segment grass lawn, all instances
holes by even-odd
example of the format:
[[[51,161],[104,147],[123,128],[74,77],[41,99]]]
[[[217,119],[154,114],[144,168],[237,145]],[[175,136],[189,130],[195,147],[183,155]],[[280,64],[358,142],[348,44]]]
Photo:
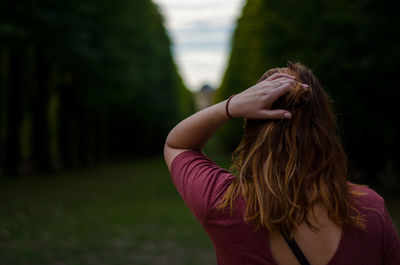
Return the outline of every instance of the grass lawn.
[[[133,264],[137,265],[154,264],[216,264],[211,242],[179,196],[172,184],[163,160],[158,158],[127,163],[122,163],[98,168],[47,176],[33,176],[15,180],[2,179],[0,187],[0,265],[16,265],[25,264],[34,265],[59,264]]]
[[[33,265],[94,264],[98,265],[107,264],[133,264],[137,265],[156,264],[178,265],[203,264],[211,265],[216,264],[215,257],[211,242],[176,192],[171,182],[162,158],[156,158],[123,163],[55,175],[26,177],[14,180],[0,179],[0,265]],[[400,201],[398,197],[388,199],[388,205],[397,226],[400,227],[400,210],[398,206]],[[219,157],[220,161],[226,159]]]

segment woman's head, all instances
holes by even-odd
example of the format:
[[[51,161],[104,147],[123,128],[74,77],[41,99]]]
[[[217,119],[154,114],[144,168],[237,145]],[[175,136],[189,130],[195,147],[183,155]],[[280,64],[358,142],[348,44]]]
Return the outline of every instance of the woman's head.
[[[299,84],[273,104],[272,108],[289,110],[292,115],[291,119],[273,120],[245,120],[244,133],[240,144],[234,153],[233,168],[237,176],[225,195],[222,205],[229,205],[238,192],[242,193],[246,201],[246,219],[258,225],[274,230],[287,230],[292,231],[303,221],[308,222],[306,215],[312,207],[317,204],[323,205],[327,211],[330,219],[338,225],[351,224],[356,224],[359,217],[352,217],[347,185],[347,165],[346,156],[336,133],[336,123],[329,98],[315,77],[309,69],[298,63],[289,63],[288,68],[278,68],[267,71],[262,77],[259,82],[278,72],[294,75]],[[308,89],[302,88],[301,83],[309,85]]]

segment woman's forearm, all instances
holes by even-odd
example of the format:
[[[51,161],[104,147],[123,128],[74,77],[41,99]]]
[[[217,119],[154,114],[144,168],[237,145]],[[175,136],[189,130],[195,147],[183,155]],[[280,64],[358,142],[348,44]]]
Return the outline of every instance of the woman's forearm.
[[[177,125],[174,128],[169,134],[166,141],[166,145],[171,148],[180,149],[202,150],[206,143],[221,126],[229,120],[225,110],[226,100],[211,106],[196,113],[182,121]]]

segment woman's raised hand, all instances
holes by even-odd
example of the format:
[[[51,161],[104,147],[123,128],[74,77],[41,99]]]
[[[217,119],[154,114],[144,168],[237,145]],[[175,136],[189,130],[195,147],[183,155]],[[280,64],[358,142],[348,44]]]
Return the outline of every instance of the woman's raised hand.
[[[229,104],[228,109],[229,114],[233,117],[238,118],[263,119],[287,119],[291,118],[291,114],[289,111],[280,109],[271,109],[273,103],[282,96],[289,92],[297,83],[294,76],[281,73],[277,73],[236,95],[232,98]],[[306,85],[301,85],[305,88],[309,87]]]
[[[166,162],[169,168],[175,156],[186,150],[202,150],[205,145],[215,132],[220,127],[229,120],[229,115],[233,117],[256,119],[287,119],[292,116],[288,110],[271,109],[272,105],[278,98],[287,93],[296,85],[298,84],[294,77],[283,73],[279,73],[273,75],[231,98],[228,105],[226,100],[204,109],[194,114],[182,121],[174,127],[168,135],[164,150],[164,154]],[[226,112],[228,106],[228,116]]]

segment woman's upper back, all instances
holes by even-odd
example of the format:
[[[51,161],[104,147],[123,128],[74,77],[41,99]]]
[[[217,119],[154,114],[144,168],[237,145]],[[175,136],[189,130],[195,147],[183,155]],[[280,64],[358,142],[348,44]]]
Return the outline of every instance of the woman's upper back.
[[[171,173],[174,183],[185,202],[197,218],[214,243],[218,264],[223,265],[246,264],[296,264],[290,251],[282,242],[281,238],[263,229],[256,230],[253,226],[243,221],[245,206],[244,201],[239,198],[232,209],[217,209],[216,207],[233,178],[231,174],[217,165],[201,153],[190,151],[183,153],[176,157],[171,166]],[[338,228],[329,224],[324,217],[323,211],[319,212],[321,225],[320,233],[314,233],[301,226],[295,238],[312,264],[350,264],[354,265],[383,264],[400,265],[400,242],[386,209],[382,198],[369,188],[355,186],[351,187],[366,194],[357,198],[357,207],[366,220],[366,230],[349,227],[343,227],[338,238]]]
[[[329,263],[335,255],[341,240],[342,234],[342,229],[329,219],[327,212],[321,205],[315,205],[312,210],[313,211],[308,213],[307,219],[311,225],[307,225],[306,222],[302,222],[294,234],[294,238],[304,254],[308,259],[309,263],[315,265],[324,265]],[[275,260],[279,264],[298,264],[296,257],[295,257],[280,233],[269,233],[268,239],[269,241],[270,250]],[[313,229],[309,228],[312,224]]]
[[[369,188],[362,188],[367,194],[359,200],[361,207],[368,207],[372,209],[365,209],[359,208],[366,220],[366,230],[350,227],[338,228],[334,223],[330,222],[326,215],[320,215],[318,219],[322,224],[318,225],[319,232],[315,232],[303,223],[295,234],[296,241],[309,261],[311,265],[328,264],[332,265],[337,264],[367,265],[372,264],[400,264],[400,245],[397,235],[390,218],[385,208],[382,198]],[[204,224],[205,229],[214,242],[220,264],[263,264],[298,265],[297,260],[281,236],[276,233],[269,233],[265,230],[255,231],[253,227],[243,221],[244,203],[238,203],[231,218],[230,213],[223,213],[219,210],[213,209]]]

